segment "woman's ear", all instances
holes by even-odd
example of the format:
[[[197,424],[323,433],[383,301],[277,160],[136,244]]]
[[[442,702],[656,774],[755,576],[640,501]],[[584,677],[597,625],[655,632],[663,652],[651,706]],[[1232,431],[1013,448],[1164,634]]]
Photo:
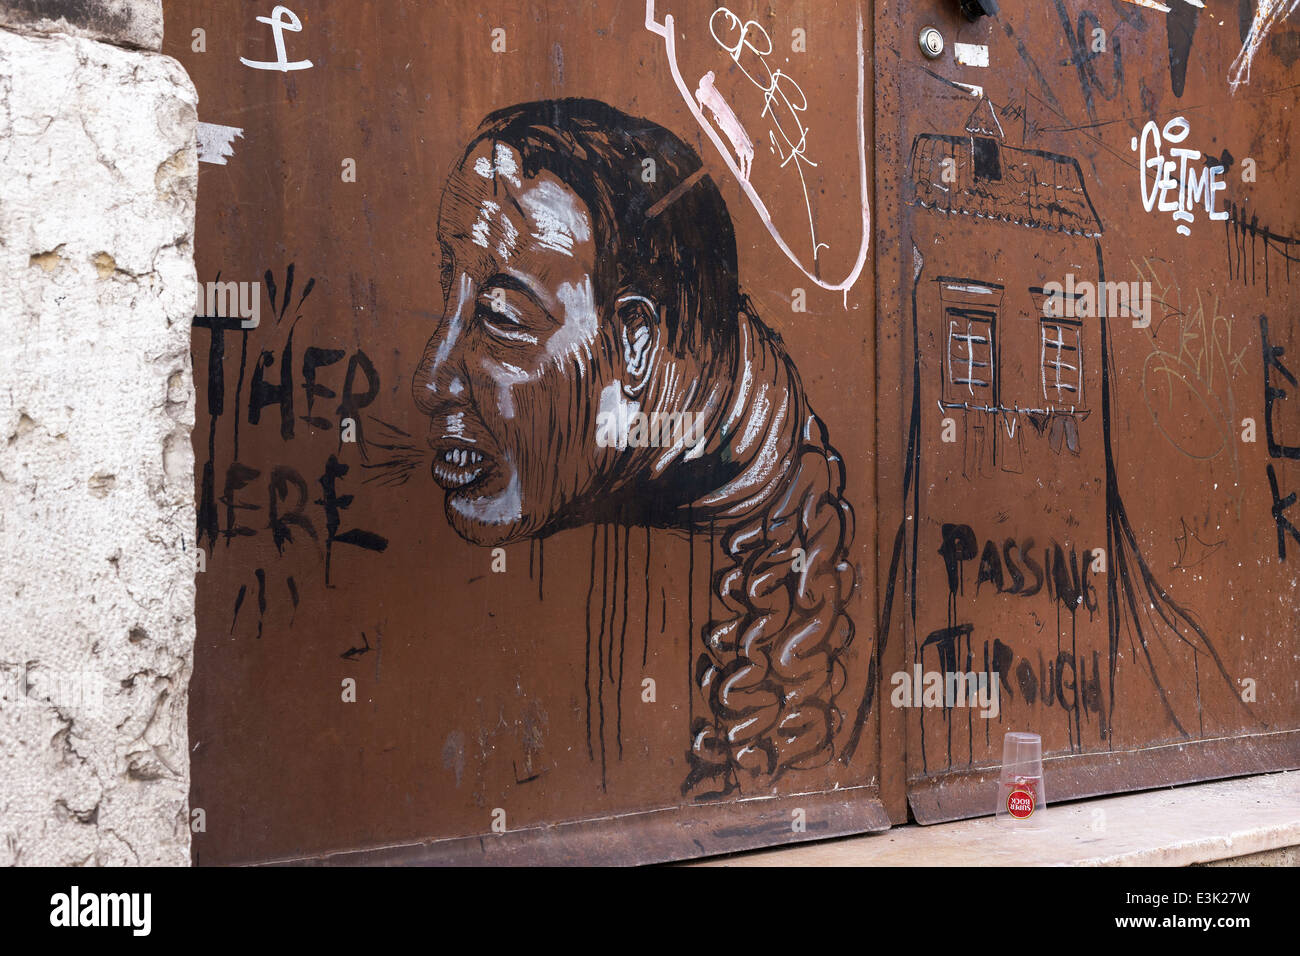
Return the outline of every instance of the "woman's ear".
[[[658,310],[653,300],[637,295],[627,295],[615,300],[620,328],[623,361],[626,374],[623,391],[629,398],[639,394],[649,380],[657,362],[659,347],[659,331]]]

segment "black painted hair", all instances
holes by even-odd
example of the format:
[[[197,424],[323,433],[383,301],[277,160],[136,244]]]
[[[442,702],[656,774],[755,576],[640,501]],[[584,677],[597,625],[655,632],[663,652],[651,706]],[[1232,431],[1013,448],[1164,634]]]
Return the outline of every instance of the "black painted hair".
[[[730,346],[736,338],[740,305],[736,243],[730,216],[718,188],[703,170],[699,155],[671,131],[647,120],[632,117],[604,103],[581,97],[516,104],[486,116],[465,152],[467,157],[484,141],[507,144],[519,152],[526,178],[546,169],[567,185],[585,204],[592,215],[598,259],[593,280],[598,302],[611,306],[616,295],[639,293],[660,305],[667,349],[681,356],[707,344]]]

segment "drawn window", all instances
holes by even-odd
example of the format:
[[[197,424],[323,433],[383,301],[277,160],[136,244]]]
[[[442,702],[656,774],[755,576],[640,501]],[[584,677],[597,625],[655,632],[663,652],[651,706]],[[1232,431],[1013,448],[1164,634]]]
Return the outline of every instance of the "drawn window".
[[[995,393],[996,376],[994,328],[994,313],[988,311],[948,307],[946,311],[948,326],[947,368],[949,385],[955,395],[987,405],[992,404]]]
[[[985,137],[973,137],[971,142],[975,174],[977,179],[987,181],[1000,181],[1002,178],[1000,162],[1000,148],[997,140]]]
[[[1052,405],[1077,407],[1082,404],[1082,370],[1081,323],[1060,319],[1041,321],[1041,367],[1044,398]]]

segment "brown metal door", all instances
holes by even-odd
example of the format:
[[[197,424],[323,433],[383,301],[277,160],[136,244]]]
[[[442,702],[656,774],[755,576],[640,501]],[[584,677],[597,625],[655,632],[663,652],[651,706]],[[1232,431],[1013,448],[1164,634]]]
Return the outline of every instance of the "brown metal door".
[[[1004,731],[1041,733],[1048,801],[1294,766],[1300,761],[1294,566],[1300,554],[1294,521],[1296,299],[1291,271],[1300,249],[1293,124],[1300,22],[1267,3],[1152,3],[1002,0],[1000,15],[969,22],[949,0],[922,0],[903,9],[877,4],[878,215],[887,233],[878,246],[881,475],[882,704],[886,738],[905,742],[909,809],[922,823],[991,812]],[[947,40],[942,56],[925,57],[917,40],[928,25]]]
[[[194,325],[201,574],[191,720],[194,807],[206,811],[193,851],[199,864],[331,859],[382,861],[649,861],[883,828],[875,666],[874,282],[865,217],[873,175],[871,31],[852,4],[783,3],[761,12],[690,3],[463,3],[338,0],[308,4],[192,0],[167,4],[167,48],[194,76],[203,124],[196,260],[204,292]]]

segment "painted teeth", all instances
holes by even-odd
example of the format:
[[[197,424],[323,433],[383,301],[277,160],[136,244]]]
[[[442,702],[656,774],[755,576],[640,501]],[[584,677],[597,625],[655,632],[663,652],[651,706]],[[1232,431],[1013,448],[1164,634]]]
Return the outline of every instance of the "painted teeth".
[[[443,460],[447,463],[459,467],[465,467],[478,464],[483,461],[483,455],[475,451],[468,449],[456,449],[447,451],[443,454]]]
[[[454,471],[444,467],[440,464],[436,464],[434,468],[435,477],[446,486],[453,487],[463,487],[476,481],[482,473],[482,468],[477,468],[467,474],[463,471]]]

